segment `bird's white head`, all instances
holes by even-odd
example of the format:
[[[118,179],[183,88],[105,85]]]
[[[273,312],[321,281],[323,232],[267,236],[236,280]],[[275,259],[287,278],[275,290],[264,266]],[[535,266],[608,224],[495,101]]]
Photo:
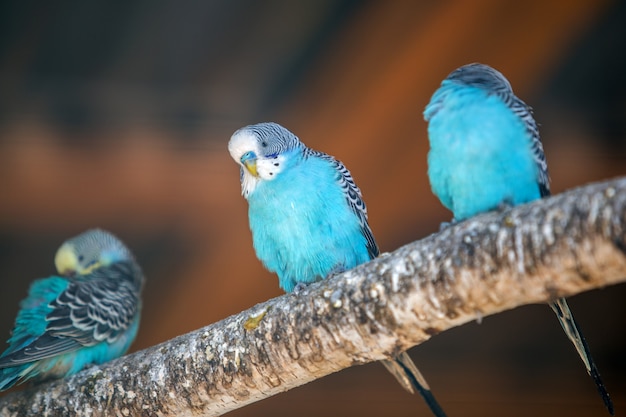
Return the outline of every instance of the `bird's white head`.
[[[228,147],[231,157],[241,166],[241,177],[242,193],[247,199],[261,181],[272,181],[284,170],[287,157],[286,152],[302,146],[298,138],[288,130],[275,123],[261,123],[254,125],[247,126],[236,131],[232,136],[229,142]]]

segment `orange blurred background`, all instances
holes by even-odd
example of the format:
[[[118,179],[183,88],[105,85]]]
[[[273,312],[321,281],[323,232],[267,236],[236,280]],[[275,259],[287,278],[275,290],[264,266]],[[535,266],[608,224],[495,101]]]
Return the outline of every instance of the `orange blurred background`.
[[[147,276],[141,329],[132,350],[142,349],[221,319],[281,293],[276,277],[266,272],[254,254],[247,222],[247,204],[240,194],[238,168],[226,150],[231,133],[243,125],[273,120],[289,128],[311,147],[331,154],[346,163],[364,194],[373,231],[383,252],[438,231],[439,223],[451,217],[431,193],[426,174],[427,136],[422,110],[442,79],[457,66],[476,61],[490,64],[506,74],[518,96],[533,106],[540,127],[555,193],[593,181],[626,174],[626,3],[594,0],[509,2],[496,0],[438,1],[274,0],[164,1],[121,3],[101,1],[30,4],[13,0],[0,4],[0,264],[3,289],[0,293],[0,334],[8,337],[19,303],[33,279],[53,274],[53,255],[63,240],[96,225],[114,232],[134,251]],[[446,332],[410,351],[449,416],[595,416],[604,414],[603,403],[548,306],[528,306]],[[407,395],[377,363],[338,373],[232,413],[236,416],[430,415],[421,399]],[[572,297],[571,303],[620,415],[626,413],[626,285]]]

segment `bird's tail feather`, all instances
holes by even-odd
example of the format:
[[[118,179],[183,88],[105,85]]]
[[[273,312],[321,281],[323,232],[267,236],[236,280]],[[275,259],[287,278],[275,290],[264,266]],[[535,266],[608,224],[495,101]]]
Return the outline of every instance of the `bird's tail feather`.
[[[433,395],[427,382],[410,357],[406,352],[403,352],[393,360],[387,360],[381,361],[386,368],[397,380],[403,388],[412,394],[416,391],[422,396],[433,413],[437,417],[446,417],[445,413]]]
[[[25,366],[19,366],[15,367],[0,369],[0,391],[6,390],[14,386],[19,381],[22,376],[22,372]]]
[[[588,346],[574,318],[565,298],[560,298],[549,304],[556,314],[559,321],[564,331],[570,340],[574,345],[581,358],[584,363],[588,373],[592,378],[605,405],[610,414],[614,416],[614,407],[612,402],[593,360]]]

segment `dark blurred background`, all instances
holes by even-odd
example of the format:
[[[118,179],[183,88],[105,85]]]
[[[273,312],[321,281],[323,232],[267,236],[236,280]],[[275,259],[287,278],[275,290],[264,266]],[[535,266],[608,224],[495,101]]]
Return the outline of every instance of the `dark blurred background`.
[[[499,0],[437,1],[224,0],[220,1],[11,1],[0,2],[0,275],[0,335],[7,339],[19,304],[32,280],[52,274],[54,253],[63,240],[95,225],[113,231],[131,247],[147,274],[142,325],[133,350],[141,349],[216,321],[280,294],[276,277],[264,271],[253,252],[247,221],[247,204],[240,194],[238,169],[226,150],[231,133],[241,126],[262,121],[277,121],[296,133],[308,145],[336,156],[349,167],[367,200],[371,225],[383,252],[438,231],[439,223],[452,217],[431,194],[426,174],[427,136],[421,112],[442,79],[457,66],[476,61],[488,63],[506,74],[519,97],[534,107],[548,159],[554,192],[626,173],[626,2],[593,0],[512,2]],[[599,416],[605,412],[591,380],[548,306],[528,306],[445,332],[410,352],[450,416]],[[403,416],[430,415],[420,398],[406,395],[379,363],[347,370],[231,413],[235,416],[293,415],[308,416]],[[626,414],[626,287],[618,286],[573,297],[570,303],[587,338],[620,416]]]

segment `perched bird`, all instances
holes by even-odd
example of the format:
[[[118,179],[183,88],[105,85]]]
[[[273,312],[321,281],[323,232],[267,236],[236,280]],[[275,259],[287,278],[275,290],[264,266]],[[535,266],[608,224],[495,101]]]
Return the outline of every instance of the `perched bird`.
[[[231,156],[240,166],[242,193],[249,203],[249,223],[257,256],[268,270],[278,275],[280,287],[287,292],[296,291],[304,285],[350,269],[379,255],[379,251],[368,223],[366,207],[360,191],[345,166],[330,155],[308,148],[290,131],[276,123],[260,123],[237,130],[232,136],[228,146]],[[425,380],[406,353],[402,353],[393,361],[382,361],[387,368],[410,393],[417,388],[437,417],[445,415],[432,394]]]
[[[428,174],[432,189],[443,205],[452,211],[455,221],[460,221],[484,212],[508,206],[526,203],[550,195],[550,187],[547,165],[537,126],[530,108],[513,93],[510,83],[500,72],[484,64],[474,63],[455,69],[441,84],[432,97],[424,112],[425,119],[428,123],[430,150],[428,156]],[[596,386],[609,412],[613,415],[613,405],[592,359],[587,345],[564,298],[560,298],[550,304],[565,332],[576,348]]]
[[[57,250],[55,264],[59,275],[37,280],[31,286],[28,295],[21,303],[7,350],[0,355],[0,391],[26,381],[40,381],[72,375],[90,364],[99,364],[121,356],[125,353],[136,336],[139,324],[141,304],[140,295],[144,281],[143,273],[131,253],[121,241],[106,231],[94,228],[68,240]]]

